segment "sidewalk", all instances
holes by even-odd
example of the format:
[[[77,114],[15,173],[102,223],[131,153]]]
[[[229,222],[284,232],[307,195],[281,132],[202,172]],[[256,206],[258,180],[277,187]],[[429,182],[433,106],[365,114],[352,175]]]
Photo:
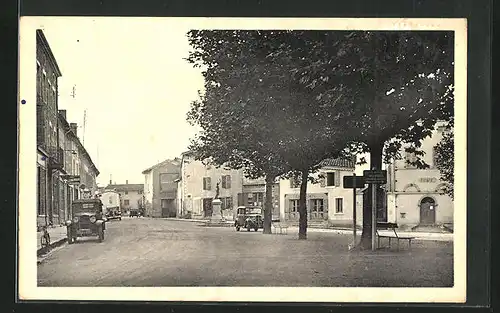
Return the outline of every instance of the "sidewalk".
[[[441,233],[421,232],[415,231],[411,232],[405,231],[397,231],[398,235],[405,236],[410,236],[415,237],[415,240],[422,240],[445,241],[453,241],[453,233]],[[352,235],[353,231],[343,228],[324,228],[308,227],[307,230],[309,232],[322,233],[334,233],[348,235]],[[163,219],[175,221],[194,222],[205,224],[209,223],[209,219],[192,219],[170,218],[165,218]],[[298,226],[289,226],[287,232],[290,236],[290,234],[298,233]],[[226,223],[232,225],[235,221],[226,221]],[[362,230],[357,231],[358,236],[361,236]],[[275,227],[272,226],[274,232]]]
[[[65,242],[67,238],[67,230],[65,226],[57,226],[53,227],[47,228],[50,235],[50,248],[52,248],[60,244]],[[40,254],[42,252],[41,239],[43,232],[41,231],[42,232],[37,232],[37,254]]]

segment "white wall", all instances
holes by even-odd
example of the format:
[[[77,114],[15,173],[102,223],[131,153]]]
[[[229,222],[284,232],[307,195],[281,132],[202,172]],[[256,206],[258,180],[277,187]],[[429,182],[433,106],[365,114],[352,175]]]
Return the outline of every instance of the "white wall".
[[[340,186],[328,186],[322,187],[320,183],[313,184],[308,182],[307,190],[308,198],[315,194],[326,194],[328,211],[328,222],[332,224],[341,225],[352,225],[353,209],[353,189],[344,189],[342,185],[344,176],[349,176],[353,174],[353,170],[341,168],[325,167],[313,175],[316,177],[321,174],[325,174],[329,172],[336,172],[340,174]],[[298,199],[300,192],[300,188],[291,188],[289,179],[282,179],[280,182],[280,220],[287,220],[287,215],[286,213],[288,205],[286,199],[292,197]],[[362,196],[358,195],[357,197],[359,205],[357,212],[357,224],[362,225]],[[335,213],[335,205],[337,197],[343,199],[343,213]]]

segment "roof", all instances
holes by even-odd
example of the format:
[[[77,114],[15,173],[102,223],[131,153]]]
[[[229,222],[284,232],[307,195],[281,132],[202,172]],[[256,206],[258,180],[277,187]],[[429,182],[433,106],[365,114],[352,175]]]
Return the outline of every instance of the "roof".
[[[78,147],[78,148],[82,153],[85,158],[89,161],[90,165],[91,168],[95,170],[96,176],[99,176],[100,173],[96,166],[93,162],[92,159],[87,151],[76,134],[73,132],[68,122],[60,112],[58,112],[58,117],[59,121],[62,125],[66,135],[70,133],[73,137]]]
[[[119,191],[141,191],[144,189],[144,185],[142,184],[112,184],[105,187],[105,190],[114,190],[112,189]]]
[[[338,167],[345,168],[354,169],[355,167],[356,162],[354,158],[350,160],[348,159],[342,158],[338,158],[332,159],[334,158],[328,158],[330,159],[326,159],[321,162],[320,161],[320,166],[331,167]]]
[[[55,70],[58,77],[61,77],[62,75],[61,71],[53,54],[49,44],[44,34],[43,30],[37,28],[36,33],[38,37],[41,41],[43,46],[45,49],[50,60],[53,65]]]
[[[154,169],[160,166],[164,165],[168,163],[179,163],[174,165],[180,165],[180,159],[176,158],[172,159],[168,159],[154,165],[146,169],[142,172],[142,174],[146,174],[153,170]]]

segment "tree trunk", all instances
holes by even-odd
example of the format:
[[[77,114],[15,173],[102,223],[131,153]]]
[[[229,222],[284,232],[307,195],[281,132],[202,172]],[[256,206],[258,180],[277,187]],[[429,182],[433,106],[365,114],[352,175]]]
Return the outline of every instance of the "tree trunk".
[[[263,233],[266,234],[271,234],[272,232],[271,228],[272,216],[273,207],[272,196],[272,186],[276,177],[272,175],[267,174],[265,180],[265,199],[264,210]]]
[[[364,249],[371,249],[372,239],[372,199],[371,195],[373,185],[369,185],[368,189],[366,190],[367,196],[363,196],[363,226],[361,239],[360,243],[360,247]],[[370,151],[370,170],[381,170],[382,166],[382,153],[384,142],[380,142],[369,145]]]
[[[309,172],[308,170],[302,170],[302,176],[300,189],[299,208],[298,207],[299,213],[299,240],[307,240],[307,211],[306,200],[307,184]]]

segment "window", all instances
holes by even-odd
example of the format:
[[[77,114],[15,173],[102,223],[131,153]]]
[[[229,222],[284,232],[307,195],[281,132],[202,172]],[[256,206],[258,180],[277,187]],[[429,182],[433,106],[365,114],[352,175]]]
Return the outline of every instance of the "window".
[[[125,201],[124,199],[124,204],[125,206],[129,206],[129,204],[130,204],[128,199],[126,199]]]
[[[109,204],[113,204],[111,203],[113,202],[111,197],[109,198],[108,199]]]
[[[295,199],[291,200],[288,201],[290,201],[289,204],[289,211],[292,212],[298,212],[299,202],[299,200]]]
[[[222,188],[225,189],[230,189],[231,187],[231,176],[229,175],[226,175],[222,176]]]
[[[173,187],[175,179],[177,179],[177,174],[173,173],[160,173],[159,177],[160,183],[160,190],[163,191],[167,190],[171,190],[175,187]]]
[[[128,195],[128,191],[124,191],[124,194],[127,195]]]
[[[324,212],[324,200],[322,199],[313,199],[311,200],[312,206],[312,212]]]
[[[335,213],[338,214],[342,214],[343,212],[343,198],[336,198],[335,201]]]
[[[222,203],[221,204],[222,209],[224,210],[228,209],[232,209],[233,204],[232,203],[232,197],[225,197],[227,198],[222,198],[220,199]]]
[[[209,177],[204,177],[203,180],[203,190],[211,190],[211,178]]]
[[[326,173],[326,186],[330,186],[329,187],[333,186],[337,187],[340,186],[340,175],[339,171],[335,171],[337,172],[330,172]]]

